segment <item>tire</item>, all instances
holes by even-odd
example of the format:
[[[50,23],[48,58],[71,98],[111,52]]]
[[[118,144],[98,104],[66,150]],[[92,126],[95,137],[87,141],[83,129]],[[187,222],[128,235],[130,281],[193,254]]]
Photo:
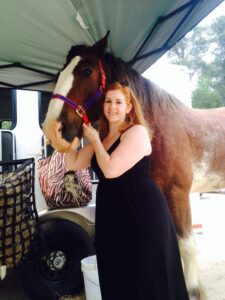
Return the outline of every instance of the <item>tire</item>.
[[[94,254],[94,246],[89,236],[81,226],[70,221],[62,219],[53,219],[51,220],[47,220],[41,223],[41,238],[35,250],[32,251],[29,256],[18,268],[19,280],[25,293],[33,300],[55,300],[64,295],[75,295],[83,290],[84,286],[83,281],[83,275],[81,269],[81,261],[83,258]]]

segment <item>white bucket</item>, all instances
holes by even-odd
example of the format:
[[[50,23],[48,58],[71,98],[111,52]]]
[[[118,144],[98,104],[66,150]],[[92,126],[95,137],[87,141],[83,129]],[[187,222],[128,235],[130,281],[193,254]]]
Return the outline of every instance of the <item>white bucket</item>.
[[[101,295],[99,283],[98,273],[97,266],[97,262],[95,254],[94,256],[90,256],[85,258],[81,260],[81,268],[83,273],[84,281],[85,288],[86,300],[102,300]]]

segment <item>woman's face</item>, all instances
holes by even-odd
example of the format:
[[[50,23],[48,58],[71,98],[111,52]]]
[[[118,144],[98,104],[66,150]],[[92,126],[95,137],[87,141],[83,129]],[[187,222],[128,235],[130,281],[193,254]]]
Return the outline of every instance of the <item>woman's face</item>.
[[[103,107],[103,111],[105,116],[109,123],[121,123],[125,121],[126,116],[130,111],[132,107],[131,103],[127,104],[126,98],[123,92],[119,90],[109,90],[106,94]]]

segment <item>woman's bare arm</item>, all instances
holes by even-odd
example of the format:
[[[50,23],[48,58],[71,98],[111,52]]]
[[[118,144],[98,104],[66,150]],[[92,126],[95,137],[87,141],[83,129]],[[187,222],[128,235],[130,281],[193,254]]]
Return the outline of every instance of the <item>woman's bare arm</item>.
[[[84,169],[89,167],[91,162],[91,159],[94,153],[94,149],[92,145],[93,144],[88,144],[82,148],[81,149],[72,151],[64,154],[64,161],[65,165],[68,170],[77,170]]]

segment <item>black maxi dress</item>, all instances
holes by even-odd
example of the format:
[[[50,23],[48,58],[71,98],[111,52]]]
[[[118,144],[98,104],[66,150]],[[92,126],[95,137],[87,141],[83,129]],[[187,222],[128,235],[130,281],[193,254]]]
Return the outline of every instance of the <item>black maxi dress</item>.
[[[111,179],[106,179],[99,167],[95,155],[92,157],[92,167],[98,176],[99,181],[96,198],[96,238],[95,243],[100,285],[103,300],[188,300],[189,298],[184,279],[180,255],[175,231],[167,206],[166,201],[154,182],[150,179],[150,156],[146,156],[129,170],[119,177]],[[108,150],[109,155],[118,146],[120,138]]]

